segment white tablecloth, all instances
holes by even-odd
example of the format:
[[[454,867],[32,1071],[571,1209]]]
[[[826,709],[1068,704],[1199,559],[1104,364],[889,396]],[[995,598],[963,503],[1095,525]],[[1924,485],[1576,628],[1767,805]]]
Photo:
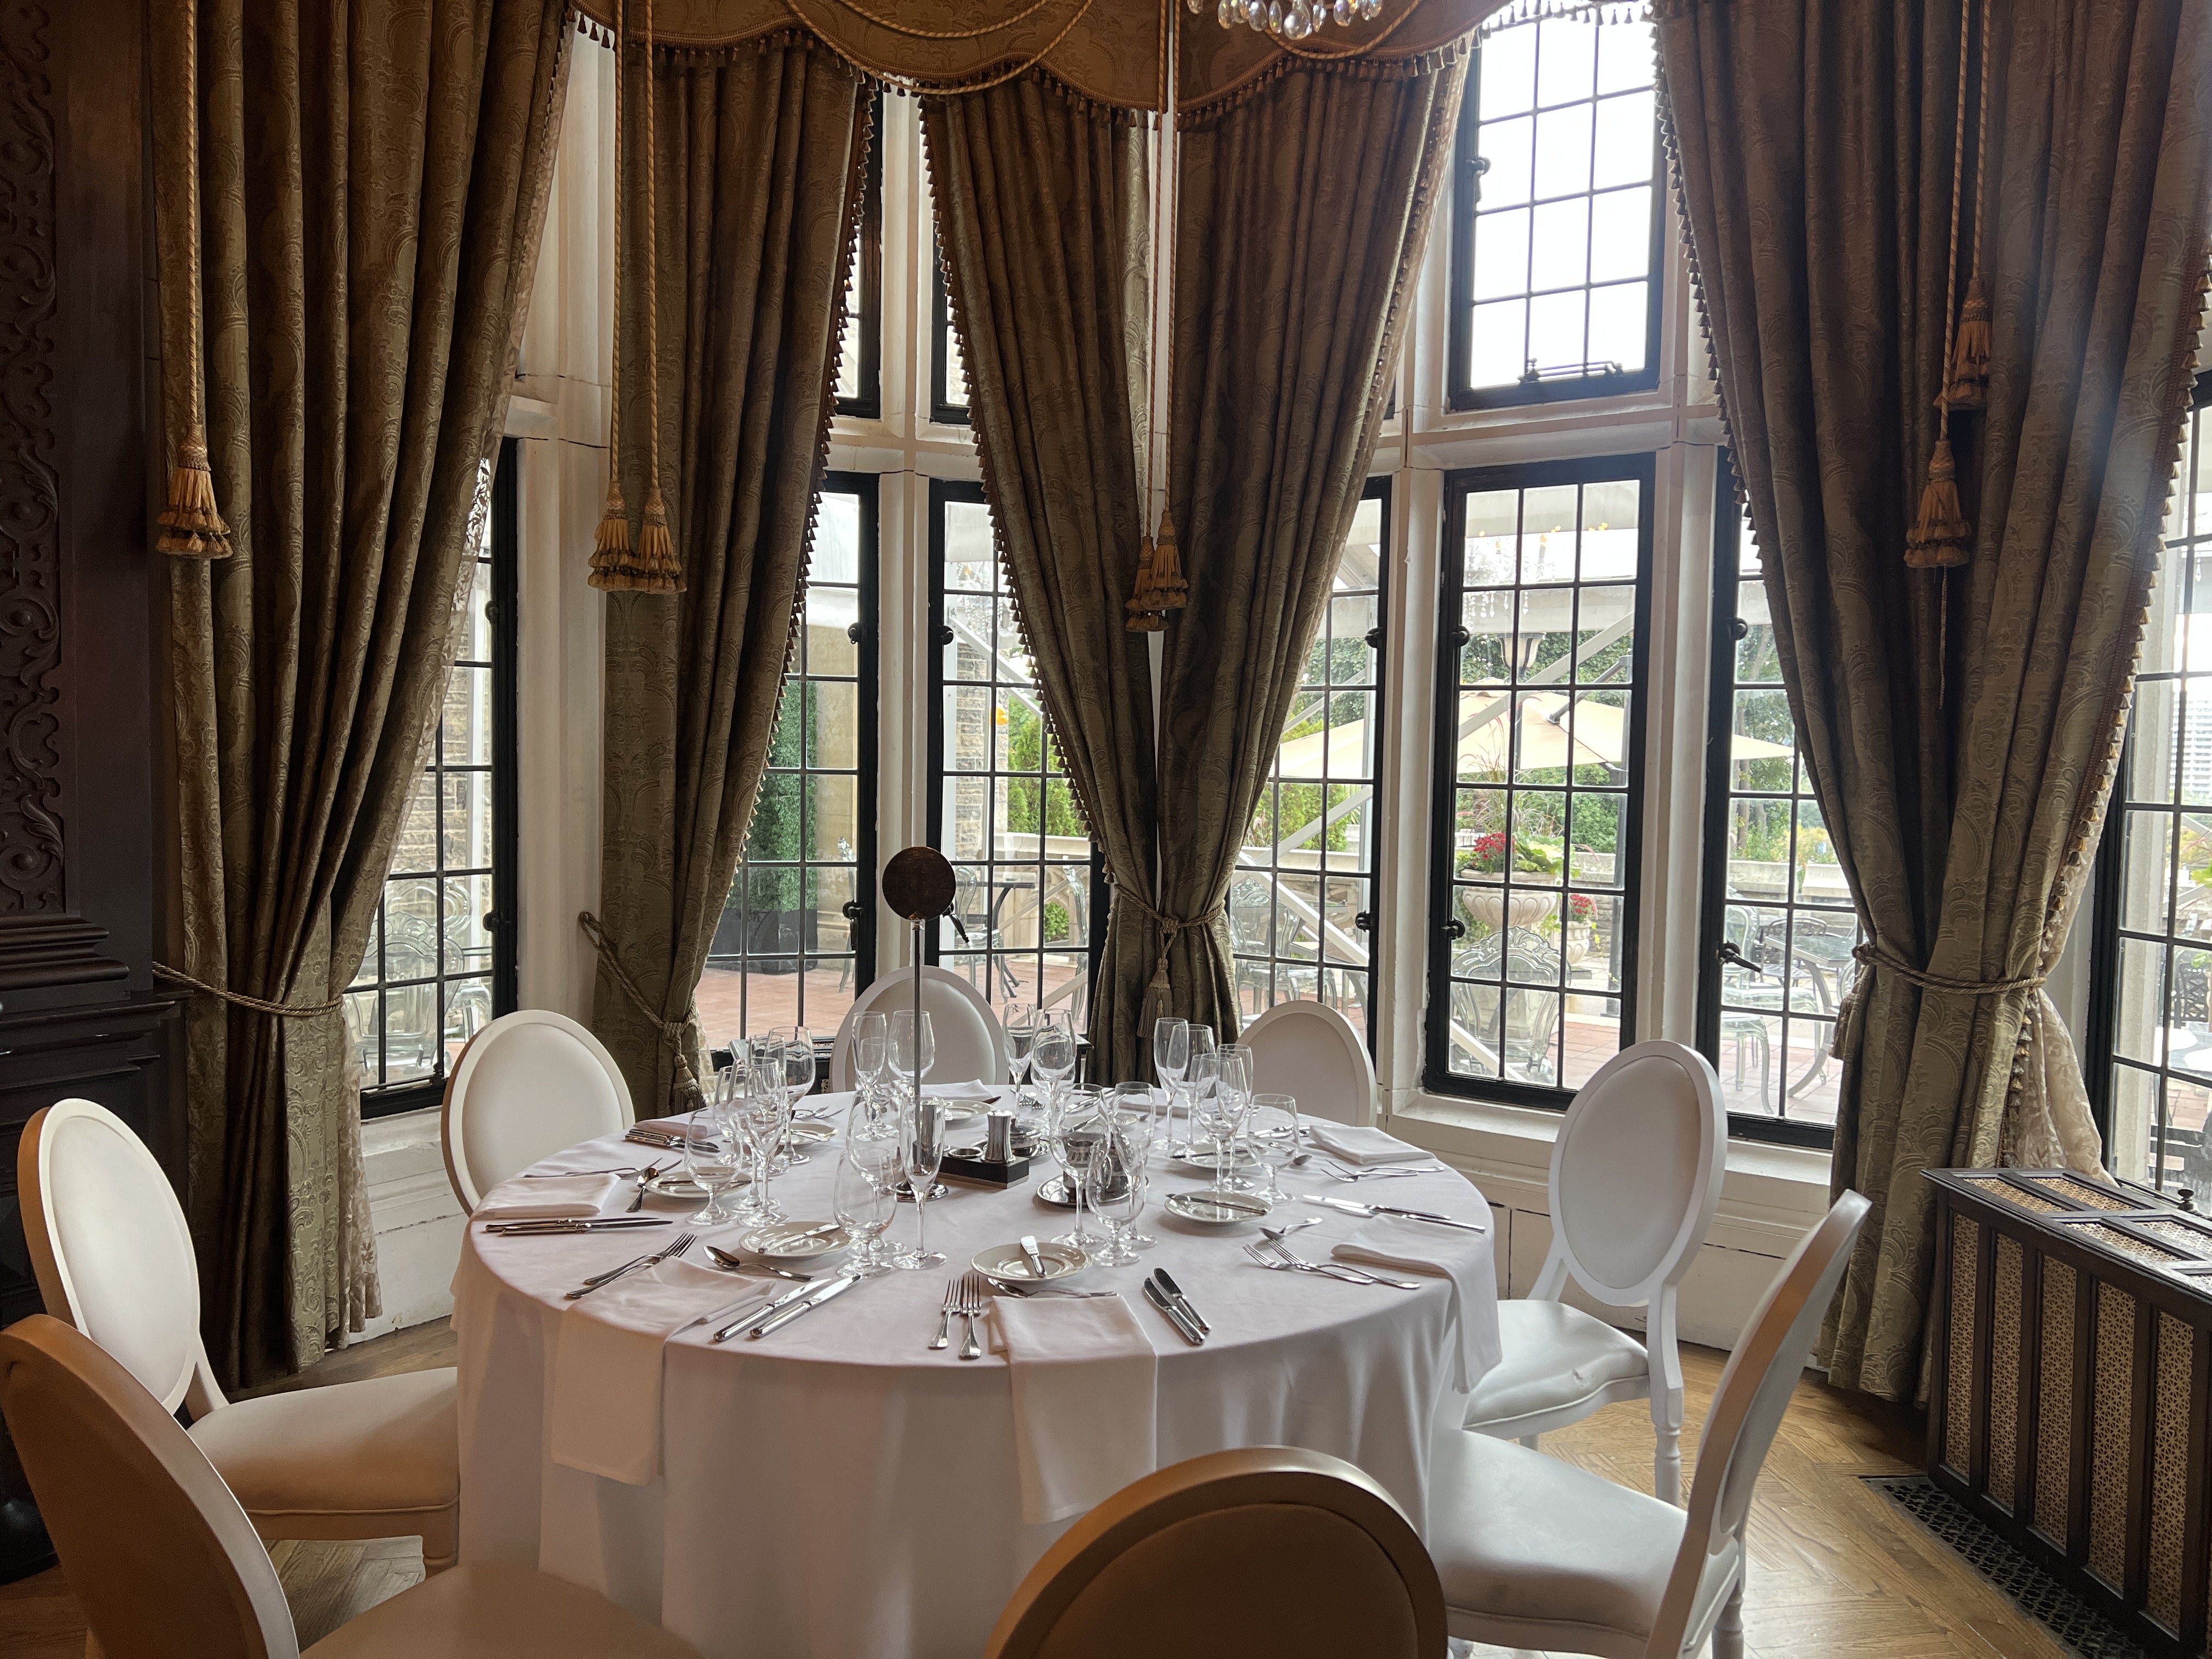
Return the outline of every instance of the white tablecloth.
[[[951,1258],[945,1268],[871,1279],[768,1339],[709,1346],[701,1328],[669,1343],[664,1374],[662,1478],[631,1486],[555,1464],[548,1454],[549,1403],[568,1288],[676,1231],[512,1239],[470,1228],[454,1284],[459,1365],[462,1559],[531,1565],[591,1588],[684,1637],[710,1658],[973,1659],[1024,1573],[1068,1524],[1023,1525],[1008,1368],[998,1353],[963,1364],[956,1351],[928,1352],[946,1277],[984,1246],[1067,1231],[1070,1214],[1035,1201],[1036,1176],[1007,1194],[957,1188],[928,1206],[928,1243]],[[1456,1412],[1449,1389],[1457,1336],[1443,1280],[1407,1292],[1261,1270],[1243,1254],[1252,1230],[1207,1233],[1169,1217],[1156,1202],[1205,1178],[1162,1163],[1141,1227],[1161,1241],[1137,1266],[1092,1271],[1084,1286],[1121,1290],[1158,1352],[1158,1456],[1164,1466],[1222,1448],[1288,1443],[1342,1456],[1376,1477],[1421,1527],[1431,1424]],[[1455,1173],[1341,1184],[1299,1170],[1289,1190],[1349,1195],[1487,1220],[1482,1196]],[[1215,1328],[1204,1348],[1190,1348],[1142,1298],[1139,1285],[1153,1267],[1166,1267]],[[827,1219],[838,1142],[774,1182],[774,1196],[790,1217]],[[1317,1261],[1363,1221],[1295,1202],[1288,1212],[1325,1218],[1294,1236],[1302,1255]],[[599,1168],[626,1160],[611,1138],[545,1161],[540,1169]],[[743,1227],[707,1231],[700,1241],[732,1248]],[[893,1237],[912,1240],[913,1209],[901,1204]],[[680,1221],[693,1207],[647,1202]],[[810,1102],[841,1111],[848,1096]]]

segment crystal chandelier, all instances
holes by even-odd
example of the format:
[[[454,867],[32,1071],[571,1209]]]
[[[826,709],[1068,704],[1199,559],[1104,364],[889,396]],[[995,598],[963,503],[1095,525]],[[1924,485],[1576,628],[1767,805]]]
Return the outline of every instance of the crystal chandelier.
[[[1382,0],[1217,0],[1216,19],[1224,28],[1241,24],[1282,38],[1297,41],[1311,35],[1324,23],[1332,21],[1341,26],[1376,17],[1382,10]],[[1185,0],[1194,15],[1202,13],[1203,0]]]

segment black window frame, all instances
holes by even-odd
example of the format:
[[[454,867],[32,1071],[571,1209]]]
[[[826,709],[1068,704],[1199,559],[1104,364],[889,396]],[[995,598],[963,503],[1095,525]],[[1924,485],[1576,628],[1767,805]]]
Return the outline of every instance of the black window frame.
[[[2184,1081],[2204,1087],[2207,1080],[2201,1068],[2175,1068],[2170,1045],[2164,1044],[2155,1064],[2118,1054],[2118,1034],[2124,938],[2162,947],[2160,996],[2167,1012],[2172,1008],[2172,964],[2175,950],[2212,948],[2212,942],[2184,939],[2173,928],[2173,890],[2169,885],[2163,933],[2125,927],[2125,860],[2130,824],[2137,815],[2166,813],[2178,823],[2185,816],[2212,816],[2212,806],[2176,801],[2136,804],[2130,792],[2136,757],[2136,715],[2143,705],[2142,680],[2167,679],[2183,685],[2205,672],[2193,667],[2139,674],[2128,710],[2128,724],[2093,870],[2088,1006],[2082,1052],[2086,1088],[2106,1167],[2111,1169],[2116,1073],[2123,1066],[2154,1077],[2158,1093],[2149,1170],[2112,1171],[2164,1192],[2166,1155],[2178,1146],[2186,1156],[2189,1132],[2170,1127],[2167,1085],[2179,1071]],[[2186,419],[2195,429],[2193,445],[2186,428],[2172,487],[2177,494],[2190,491],[2194,446],[2212,442],[2212,369],[2196,375]],[[2191,535],[2185,523],[2179,539],[2212,563],[2212,524]],[[2182,562],[2181,574],[2191,584],[2187,614],[2193,614],[2194,585],[2202,574],[2194,557]],[[2185,734],[2188,709],[2185,701],[2177,710],[2176,744]],[[2162,544],[2163,580],[2173,579],[2177,563]],[[2210,1118],[2197,1145],[2212,1136]],[[2182,763],[2177,758],[2174,773],[2179,784]]]
[[[519,1006],[519,538],[518,530],[520,440],[509,436],[499,444],[489,493],[489,596],[485,608],[490,641],[492,908],[485,917],[491,944],[491,1018],[512,1012]],[[378,954],[379,975],[367,988],[376,994],[377,1018],[374,1036],[380,1076],[385,1062],[384,1000],[392,988],[428,982],[439,988],[441,1045],[436,1067],[427,1076],[394,1084],[373,1083],[365,1076],[361,1093],[361,1116],[368,1121],[439,1105],[448,1078],[443,1047],[443,983],[451,976],[446,972],[444,929],[441,924],[439,969],[429,980],[391,981],[385,971],[386,915],[381,895],[368,946]],[[442,702],[423,769],[442,770]],[[438,878],[445,878],[444,790],[439,790]]]
[[[1473,264],[1481,179],[1489,165],[1479,152],[1481,55],[1486,46],[1479,46],[1468,69],[1459,125],[1454,141],[1454,189],[1451,192],[1448,276],[1449,311],[1447,346],[1448,408],[1460,412],[1572,402],[1654,391],[1659,384],[1667,273],[1663,267],[1666,238],[1665,221],[1672,187],[1658,119],[1654,120],[1650,253],[1647,282],[1646,365],[1640,370],[1478,388],[1469,383],[1473,337]],[[1540,27],[1547,19],[1534,19],[1514,27]]]
[[[989,506],[981,483],[969,481],[931,479],[927,544],[929,611],[923,649],[927,664],[927,750],[926,766],[927,826],[928,845],[942,848],[945,840],[943,750],[945,734],[944,647],[952,642],[953,633],[945,619],[946,506],[953,501]],[[1093,1006],[1111,896],[1106,880],[1103,850],[1093,833],[1090,867],[1091,898],[1085,952],[1085,1036],[1089,1014]],[[932,965],[939,964],[946,923],[924,930],[924,961]],[[991,982],[979,988],[994,1008],[1012,999],[999,988],[995,972],[986,976]],[[995,956],[1016,953],[981,945],[962,945],[956,938],[951,950],[956,956],[990,952]],[[975,860],[955,860],[956,866]],[[1036,1002],[1031,994],[1021,1000]]]
[[[833,1027],[815,1025],[805,1008],[805,975],[810,963],[852,957],[851,992],[855,998],[872,983],[876,973],[878,907],[874,890],[878,867],[880,641],[881,634],[879,477],[876,473],[830,471],[824,473],[820,494],[853,495],[859,501],[860,530],[858,598],[860,617],[847,631],[858,650],[855,820],[858,830],[853,857],[854,890],[842,912],[849,927],[846,951],[808,951],[803,932],[795,951],[778,948],[754,951],[748,937],[736,952],[710,951],[702,973],[732,969],[749,979],[751,961],[799,959],[799,997],[794,1019],[821,1036]],[[818,868],[842,869],[842,861],[812,858],[803,847],[798,860],[770,860],[768,868],[798,870],[801,889],[801,918],[817,914],[805,905],[804,890],[808,872]],[[808,680],[804,638],[795,641],[782,695],[787,698]],[[768,771],[842,776],[844,769],[818,769],[803,758],[796,769],[764,769],[763,789],[756,795],[755,813],[765,798]],[[750,987],[741,979],[739,1029],[746,1030]],[[741,860],[732,884],[750,882],[751,866]],[[707,1030],[708,1040],[718,1043],[734,1034],[726,1028]]]
[[[1385,729],[1385,705],[1389,687],[1389,602],[1393,499],[1389,476],[1370,477],[1362,490],[1361,500],[1382,502],[1381,552],[1374,589],[1377,623],[1364,637],[1373,654],[1373,684],[1348,689],[1364,690],[1370,698],[1369,720],[1375,737],[1376,763],[1370,797],[1379,819],[1386,798],[1389,757],[1381,738]],[[1365,1039],[1371,1055],[1376,1047],[1379,957],[1384,939],[1381,926],[1382,836],[1370,849],[1369,868],[1357,878],[1367,882],[1370,909],[1362,912],[1358,925],[1367,942],[1368,958],[1362,1005],[1366,1018]],[[1361,970],[1343,965],[1332,966],[1327,957],[1285,957],[1272,951],[1264,956],[1235,948],[1232,931],[1231,971],[1237,981],[1240,1018],[1257,1018],[1243,1014],[1243,963],[1267,963],[1272,974],[1285,964],[1295,969],[1308,965],[1351,976]],[[1263,802],[1270,800],[1275,782],[1273,766],[1263,787]],[[1240,870],[1280,872],[1280,866],[1271,862],[1265,866],[1240,866]],[[1330,613],[1325,611],[1316,642],[1328,637]],[[1324,884],[1331,872],[1322,871]]]
[[[883,225],[884,220],[882,147],[884,106],[882,88],[872,92],[873,109],[869,149],[865,167],[863,201],[852,291],[857,307],[859,356],[857,376],[861,390],[855,397],[836,398],[836,413],[850,417],[876,419],[882,416],[883,263]]]
[[[1565,1110],[1577,1089],[1455,1073],[1449,1066],[1453,954],[1461,935],[1454,908],[1460,678],[1467,497],[1487,490],[1525,490],[1560,484],[1631,482],[1640,486],[1631,715],[1626,731],[1628,777],[1616,856],[1620,881],[1620,1048],[1638,1041],[1636,1024],[1644,867],[1644,764],[1651,699],[1650,619],[1656,515],[1656,455],[1648,451],[1612,456],[1526,462],[1449,471],[1443,479],[1443,535],[1439,551],[1439,594],[1432,697],[1437,726],[1431,764],[1431,867],[1425,918],[1428,941],[1422,1070],[1422,1086],[1432,1094]]]
[[[947,397],[949,343],[955,337],[955,329],[946,281],[941,241],[933,239],[932,264],[933,287],[930,382],[931,419],[939,425],[972,426],[972,415],[969,403],[951,403]]]
[[[1743,528],[1735,474],[1725,450],[1718,457],[1715,489],[1711,588],[1712,602],[1705,792],[1696,1044],[1717,1071],[1723,1062],[1724,982],[1730,804],[1739,793],[1733,788],[1732,747],[1736,672]],[[1833,1124],[1787,1117],[1789,1024],[1785,1023],[1782,1056],[1775,1069],[1776,1097],[1784,1114],[1771,1117],[1729,1112],[1730,1137],[1830,1151],[1835,1142]],[[1837,908],[1804,902],[1792,895],[1776,902],[1759,901],[1759,908],[1787,911],[1792,933],[1785,939],[1785,953],[1793,949],[1796,916],[1802,910],[1838,915]],[[1785,1021],[1821,1024],[1820,1015],[1776,1012]],[[1809,787],[1788,796],[1793,801],[1811,799]],[[1842,1062],[1826,1059],[1823,1049],[1820,1067]]]

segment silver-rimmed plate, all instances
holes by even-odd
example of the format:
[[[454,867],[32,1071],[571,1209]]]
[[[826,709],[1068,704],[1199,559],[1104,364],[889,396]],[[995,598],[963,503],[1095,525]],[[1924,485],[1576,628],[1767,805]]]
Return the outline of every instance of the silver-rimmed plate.
[[[995,1245],[976,1254],[971,1261],[975,1268],[995,1282],[1020,1285],[1057,1282],[1073,1278],[1091,1266],[1088,1257],[1079,1249],[1061,1243],[1039,1243],[1036,1248],[1045,1271],[1041,1278],[1031,1267],[1019,1243]]]
[[[842,1226],[833,1222],[789,1221],[769,1224],[745,1234],[738,1242],[738,1250],[776,1267],[796,1269],[823,1265],[849,1250],[853,1240]]]
[[[1227,1228],[1266,1218],[1273,1208],[1265,1198],[1237,1193],[1201,1189],[1174,1193],[1165,1200],[1164,1208],[1181,1219],[1209,1228]]]
[[[1068,1189],[1064,1176],[1056,1176],[1037,1184],[1033,1195],[1036,1201],[1058,1209],[1071,1210],[1074,1207],[1073,1197]]]
[[[1179,1165],[1212,1174],[1215,1171],[1221,1159],[1212,1147],[1193,1144],[1176,1148],[1171,1154],[1172,1160]],[[1240,1146],[1231,1151],[1228,1166],[1231,1171],[1259,1167],[1261,1159],[1249,1147]]]

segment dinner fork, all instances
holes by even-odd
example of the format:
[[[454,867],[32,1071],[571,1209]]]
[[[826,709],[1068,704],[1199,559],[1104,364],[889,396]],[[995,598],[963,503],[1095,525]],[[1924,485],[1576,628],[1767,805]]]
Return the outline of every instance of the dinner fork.
[[[974,1360],[981,1358],[982,1350],[976,1335],[975,1320],[985,1310],[989,1292],[988,1285],[980,1271],[970,1268],[962,1275],[959,1310],[966,1322],[966,1338],[957,1355],[961,1360]]]
[[[681,1234],[660,1252],[639,1258],[608,1274],[600,1276],[566,1293],[566,1299],[575,1300],[586,1296],[637,1268],[657,1264],[684,1254],[696,1241],[696,1234],[687,1232]]]
[[[647,1184],[661,1174],[663,1166],[656,1163],[635,1172],[637,1190],[628,1207],[628,1213],[638,1213],[641,1209]]]
[[[940,1320],[934,1338],[927,1346],[931,1351],[941,1351],[950,1346],[950,1319],[957,1306],[960,1292],[960,1275],[948,1276],[940,1312]]]
[[[1316,1263],[1299,1257],[1279,1240],[1268,1241],[1278,1259],[1270,1259],[1259,1245],[1246,1245],[1247,1253],[1261,1266],[1334,1278],[1350,1284],[1381,1285],[1408,1291],[1420,1288],[1417,1283],[1373,1273],[1339,1262]]]

